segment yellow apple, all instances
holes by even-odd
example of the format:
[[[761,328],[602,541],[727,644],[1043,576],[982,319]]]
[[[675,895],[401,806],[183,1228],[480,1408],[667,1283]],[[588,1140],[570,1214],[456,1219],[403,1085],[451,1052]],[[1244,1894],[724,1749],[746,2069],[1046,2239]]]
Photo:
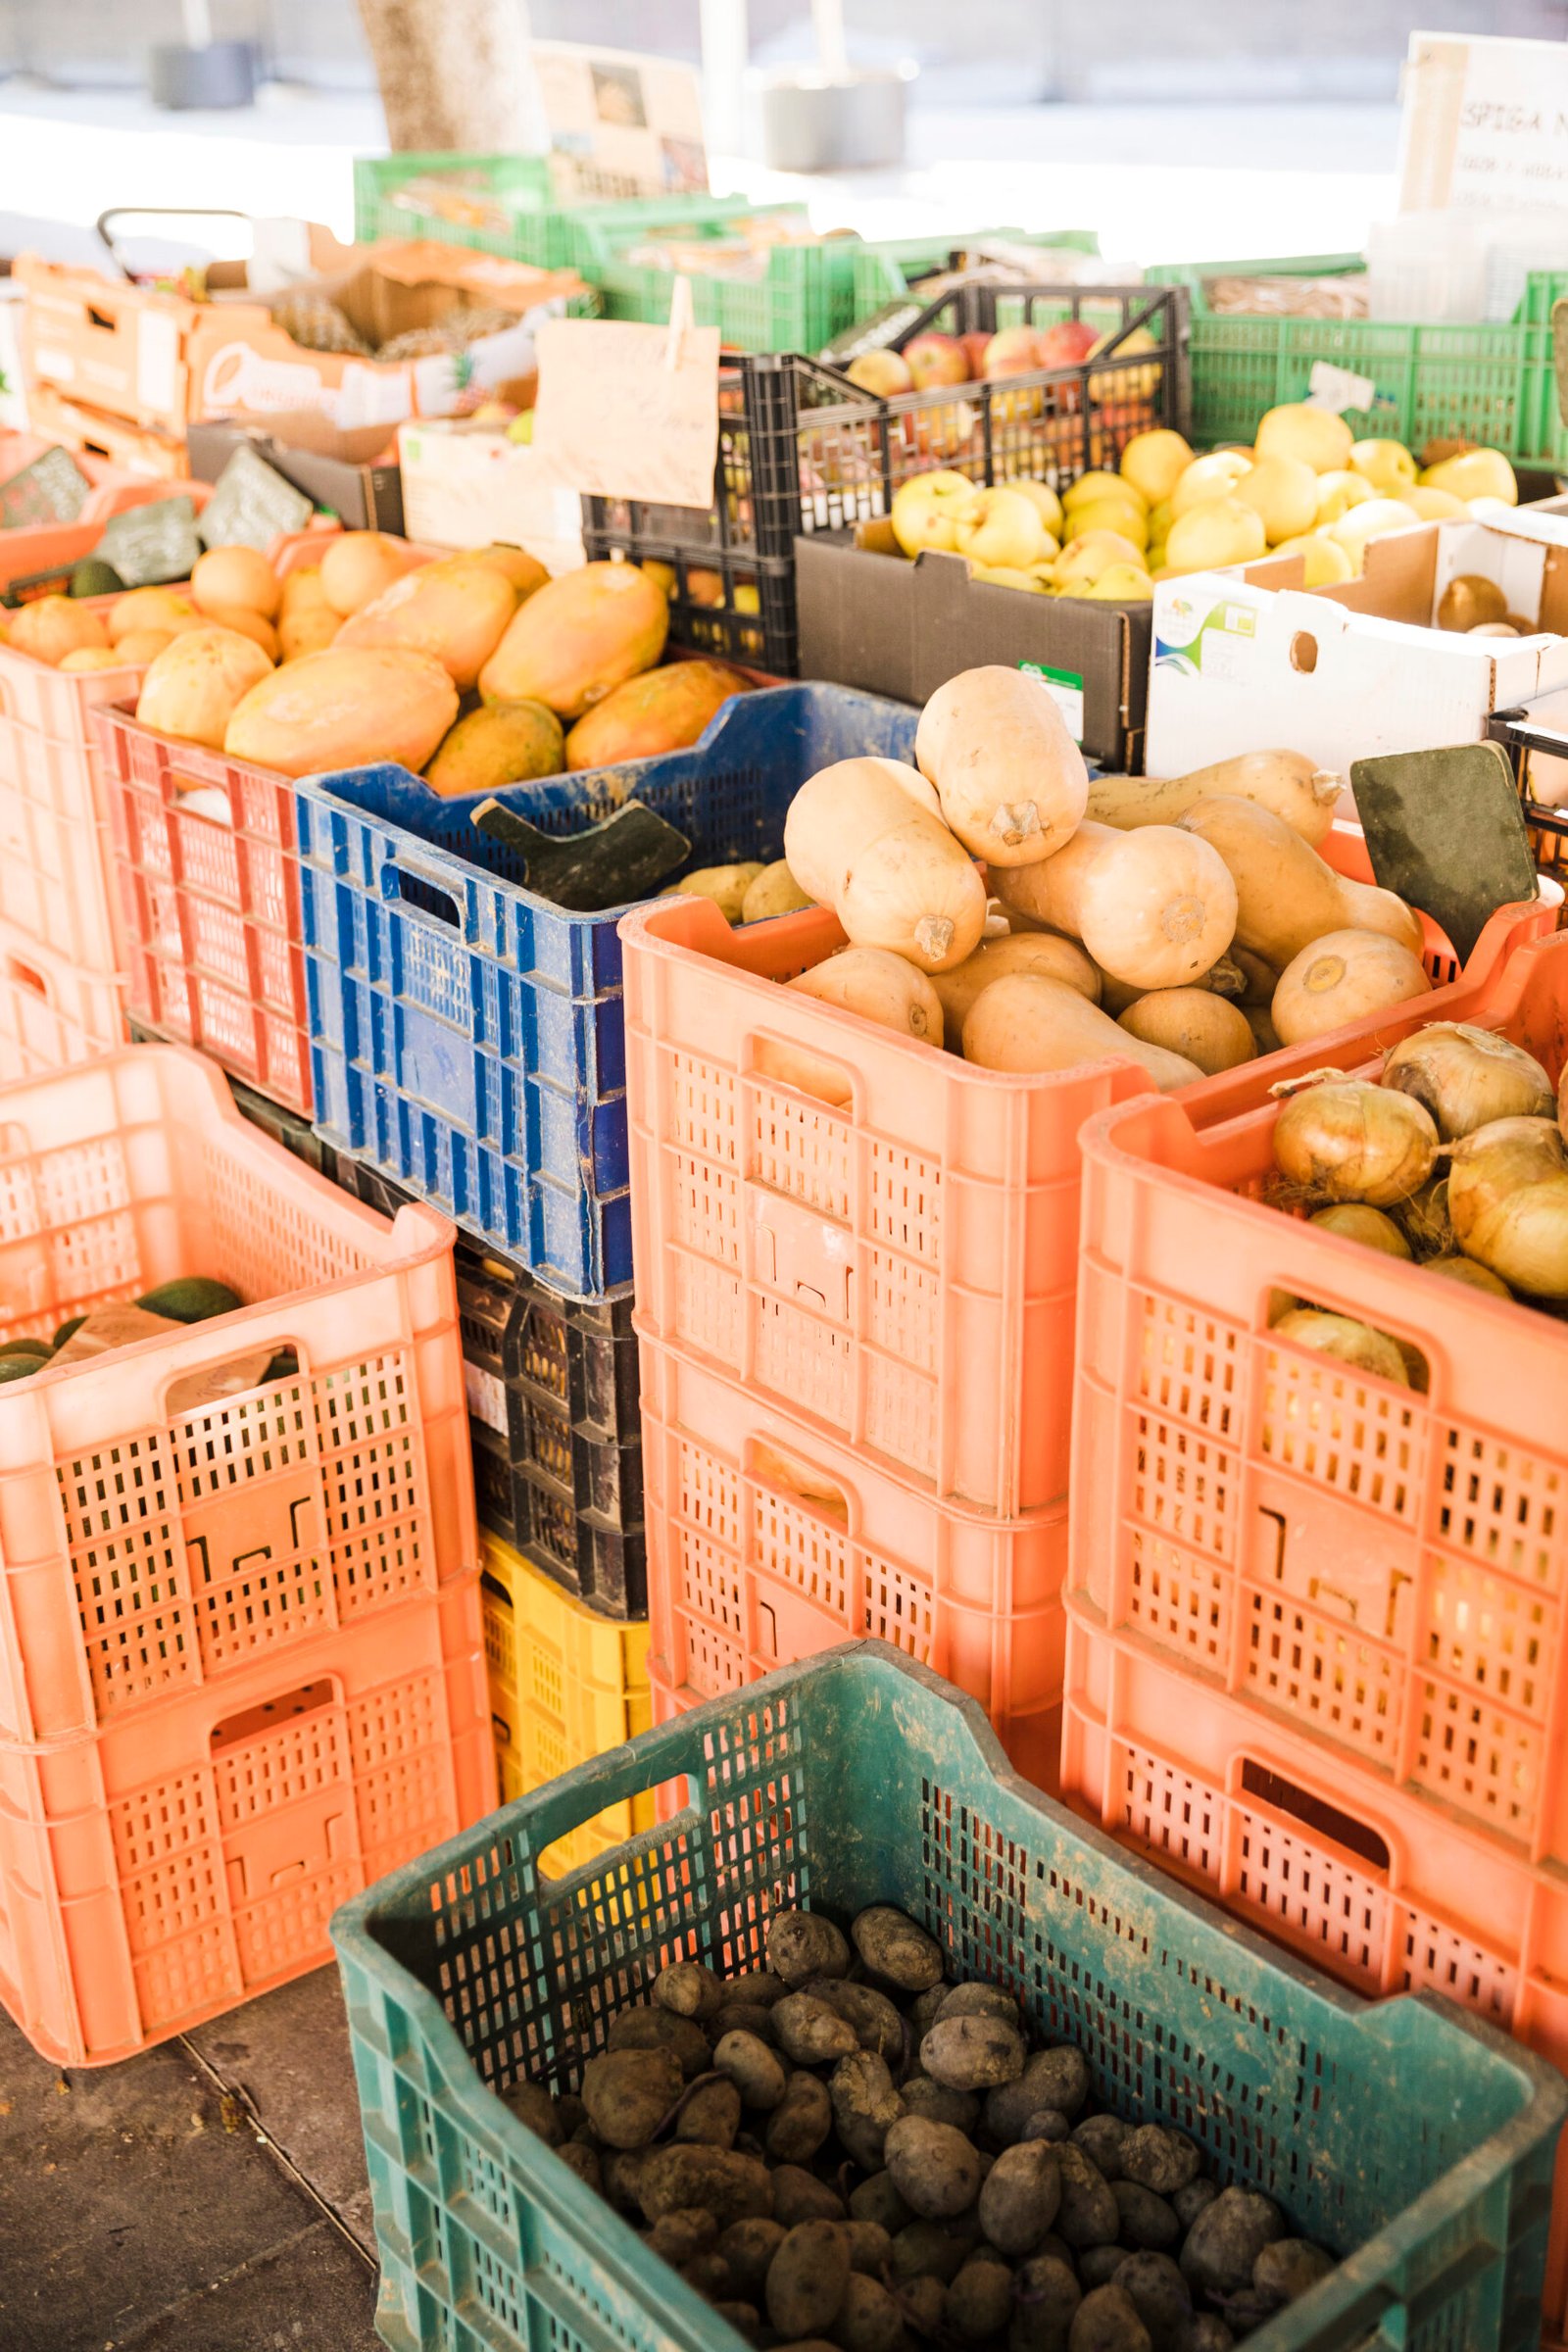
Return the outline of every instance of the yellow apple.
[[[1363,475],[1347,468],[1318,474],[1316,525],[1321,527],[1337,521],[1355,505],[1368,502],[1377,495]]]
[[[1393,439],[1368,438],[1353,442],[1349,457],[1349,468],[1364,477],[1381,496],[1400,496],[1404,489],[1417,483],[1418,464],[1408,449]]]
[[[506,427],[506,437],[513,442],[524,445],[531,444],[533,436],[534,413],[531,408],[516,415]]]
[[[1348,552],[1324,531],[1314,531],[1281,543],[1270,552],[1279,555],[1299,555],[1304,561],[1304,587],[1308,590],[1345,581],[1354,576],[1354,566]]]
[[[1117,531],[1098,529],[1069,541],[1054,567],[1054,581],[1058,590],[1075,589],[1092,581],[1115,564],[1126,564],[1139,570],[1146,568],[1141,550]]]
[[[1062,494],[1061,502],[1064,513],[1069,518],[1081,509],[1108,498],[1118,498],[1124,503],[1132,503],[1141,511],[1147,511],[1147,499],[1118,474],[1101,469],[1090,469],[1079,476]]]
[[[1135,435],[1123,448],[1118,468],[1123,479],[1141,492],[1152,507],[1168,502],[1183,471],[1193,462],[1194,454],[1184,437],[1172,428],[1158,428]]]
[[[977,487],[963,475],[952,470],[937,470],[912,477],[900,486],[893,498],[890,520],[902,552],[912,558],[926,548],[952,552],[956,547],[956,523],[971,510]]]
[[[1512,466],[1505,455],[1494,448],[1478,448],[1461,452],[1426,468],[1419,476],[1421,486],[1446,490],[1467,502],[1480,497],[1491,497],[1510,506],[1518,504],[1518,489]]]
[[[1231,496],[1259,513],[1267,540],[1271,545],[1310,530],[1316,518],[1318,477],[1308,466],[1294,458],[1262,457],[1252,468],[1237,480]]]
[[[1037,508],[1046,530],[1058,540],[1061,536],[1064,518],[1063,505],[1054,489],[1039,480],[1008,477],[1000,486],[1028,497]]]
[[[1076,591],[1080,596],[1099,601],[1135,602],[1149,601],[1152,595],[1152,580],[1147,572],[1125,564],[1117,564],[1110,566],[1090,584]]]
[[[1428,485],[1418,485],[1397,491],[1394,494],[1422,520],[1439,520],[1465,516],[1469,511],[1464,501],[1448,491]]]
[[[1228,497],[1236,481],[1250,469],[1253,461],[1250,453],[1225,448],[1196,460],[1181,474],[1170,495],[1172,518],[1179,518],[1195,507],[1209,500]]]
[[[1149,525],[1147,514],[1141,505],[1134,506],[1126,497],[1106,497],[1087,503],[1073,511],[1068,519],[1075,535],[1083,535],[1095,529],[1108,529],[1120,533],[1142,549],[1148,541]]]
[[[1178,572],[1224,567],[1256,560],[1266,552],[1263,520],[1255,509],[1231,497],[1206,500],[1179,516],[1173,524],[1167,544],[1167,568]]]
[[[1161,540],[1168,535],[1169,528],[1174,516],[1170,500],[1168,498],[1158,502],[1150,509],[1149,525],[1151,540]]]
[[[1326,534],[1348,553],[1357,575],[1362,570],[1365,545],[1373,538],[1418,527],[1418,521],[1402,502],[1395,499],[1374,498],[1353,508],[1326,527]]]
[[[985,566],[1024,568],[1043,557],[1046,532],[1038,511],[1031,501],[1004,487],[975,491],[971,504],[956,523],[955,544],[956,552]]]
[[[850,381],[876,397],[889,397],[914,389],[914,379],[906,363],[898,352],[883,349],[867,352],[853,359],[846,370]]]
[[[1317,473],[1348,468],[1353,442],[1351,430],[1341,416],[1302,403],[1282,404],[1266,413],[1258,426],[1255,439],[1256,456],[1290,456],[1310,466]]]

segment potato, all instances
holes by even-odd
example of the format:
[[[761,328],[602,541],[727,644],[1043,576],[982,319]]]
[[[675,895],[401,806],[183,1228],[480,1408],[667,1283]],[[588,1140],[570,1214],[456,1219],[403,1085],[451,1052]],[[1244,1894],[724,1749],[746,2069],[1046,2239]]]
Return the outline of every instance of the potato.
[[[981,2102],[976,2093],[953,2090],[925,2075],[915,2075],[906,2079],[901,2091],[906,2112],[923,2116],[931,2121],[948,2124],[972,2137],[981,2116]]]
[[[789,1988],[782,1979],[769,1969],[763,1968],[741,1973],[722,1980],[726,2004],[737,2003],[755,2007],[771,2008],[786,1995]]]
[[[904,2339],[904,2317],[899,2305],[876,2277],[853,2269],[832,2327],[833,2341],[845,2352],[897,2352]]]
[[[755,2303],[733,2300],[715,2300],[711,2307],[716,2314],[745,2337],[754,2340],[760,2327],[760,2311]]]
[[[1057,2258],[1050,2254],[1031,2257],[1015,2272],[1013,2310],[1008,2338],[1009,2352],[1062,2352],[1073,2318],[1084,2296],[1072,2270]]]
[[[875,1905],[860,1912],[852,1924],[851,1939],[868,1971],[906,1991],[921,1992],[941,1982],[944,1966],[941,1948],[918,1925],[893,1906]]]
[[[886,2164],[901,2193],[918,2216],[932,2220],[949,2219],[961,2213],[974,2202],[981,2184],[980,2156],[966,2137],[952,2127],[906,2115],[889,2127],[885,2141]]]
[[[861,2048],[838,2062],[829,2084],[832,2113],[839,2139],[852,2161],[867,2173],[881,2169],[886,2132],[906,2112],[884,2058]]]
[[[664,2213],[696,2205],[710,2209],[721,2230],[735,2220],[771,2214],[773,2200],[772,2181],[762,2162],[738,2151],[677,2144],[653,2150],[645,2157],[638,2176],[638,2197],[646,2220],[654,2223]]]
[[[610,2053],[591,2060],[584,2070],[582,2093],[595,2132],[612,2148],[627,2149],[645,2147],[680,2094],[683,2077],[679,2062],[669,2050],[634,2049]]]
[[[769,1970],[793,1990],[814,1977],[843,1978],[850,1966],[850,1948],[840,1930],[825,1915],[799,1910],[775,1911],[768,1923],[765,1947]]]
[[[851,2251],[852,2270],[880,2279],[890,2250],[891,2238],[887,2230],[876,2222],[851,2218],[845,2225]]]
[[[1214,2313],[1197,2314],[1180,2328],[1172,2343],[1171,2352],[1228,2352],[1236,2339],[1223,2321]]]
[[[1062,2193],[1056,2152],[1043,2141],[1021,2142],[999,2155],[979,2192],[978,2216],[985,2237],[1001,2252],[1013,2257],[1031,2254],[1054,2224]]]
[[[829,2221],[808,2221],[788,2231],[769,2265],[765,2285],[765,2307],[769,2323],[784,2338],[800,2338],[828,2329],[837,2316],[851,2275],[849,2247],[841,2227]]]
[[[1067,2117],[1058,2110],[1047,2108],[1039,2111],[1029,2119],[1022,2135],[1023,2141],[1042,2140],[1052,2144],[1064,2141],[1073,2135]]]
[[[519,2079],[500,2093],[503,2102],[525,2129],[553,2147],[561,2147],[566,2136],[555,2101],[543,2087]]]
[[[673,2129],[677,2140],[727,2148],[731,2147],[740,2125],[743,2098],[734,2082],[724,2080],[698,2082],[686,2095]]]
[[[710,2300],[728,2295],[734,2285],[727,2267],[716,2254],[704,2254],[679,2267],[681,2277],[702,2295]]]
[[[773,2013],[777,2043],[798,2067],[829,2063],[848,2055],[859,2046],[855,2030],[817,1998],[797,1991],[778,2004]]]
[[[1017,2029],[995,2017],[961,2015],[940,2019],[920,2043],[920,2060],[928,2075],[947,2087],[961,2090],[986,2090],[1016,2080],[1023,2074],[1026,2056],[1025,2043]]]
[[[633,2216],[640,2216],[641,2210],[638,2188],[641,2171],[648,2152],[643,2149],[625,2151],[611,2149],[600,2160],[605,2196],[616,2211]]]
[[[882,2228],[891,2237],[914,2220],[913,2210],[902,2196],[889,2171],[885,2169],[870,2176],[852,2190],[849,2197],[849,2210],[853,2220],[872,2223]]]
[[[1122,2177],[1121,2151],[1130,2135],[1130,2127],[1118,2118],[1102,2114],[1084,2118],[1072,2128],[1070,2136],[1096,2166],[1107,2181],[1114,2182]]]
[[[795,880],[785,859],[779,859],[761,868],[750,883],[743,898],[740,919],[744,924],[768,919],[807,907],[813,903]]]
[[[1251,2285],[1254,2263],[1265,2246],[1286,2235],[1284,2221],[1277,2204],[1259,2192],[1234,2186],[1223,2189],[1199,2217],[1190,2230],[1179,2256],[1180,2266],[1193,2288],[1220,2296],[1239,2294]]]
[[[688,2080],[710,2069],[710,2051],[708,2036],[695,2022],[664,2009],[636,2006],[621,2011],[611,2021],[606,2047],[611,2054],[638,2050],[666,2050],[675,2056]]]
[[[772,2173],[774,2195],[773,2217],[788,2230],[809,2220],[846,2221],[848,2217],[843,2200],[830,2185],[800,2165],[785,2163],[774,2166]]]
[[[736,2084],[742,2103],[749,2109],[770,2111],[778,2107],[786,2094],[786,2073],[771,2049],[755,2033],[732,2031],[721,2037],[713,2052],[713,2067]]]
[[[1151,2337],[1155,2352],[1168,2352],[1173,2336],[1192,2317],[1191,2292],[1177,2263],[1166,2253],[1141,2250],[1122,2259],[1112,2280],[1128,2294]]]
[[[1121,2219],[1111,2188],[1082,2150],[1069,2142],[1054,2149],[1061,2186],[1061,2196],[1055,2223],[1056,2231],[1070,2247],[1079,2249],[1116,2240]]]
[[[934,2024],[958,2016],[985,2016],[1001,2020],[1016,2032],[1021,2028],[1017,2001],[1001,1987],[989,1984],[969,1983],[947,1989]]]
[[[715,2249],[726,2263],[738,2292],[754,2303],[760,2303],[767,2269],[786,2233],[783,2226],[774,2218],[754,2217],[731,2224],[718,2237]]]
[[[1110,2283],[1119,2266],[1127,2257],[1127,2249],[1118,2243],[1102,2243],[1079,2250],[1074,2260],[1080,2282],[1086,2293]]]
[[[1004,2145],[1020,2136],[1031,2115],[1043,2109],[1054,2109],[1071,2119],[1078,2114],[1088,2094],[1090,2078],[1087,2062],[1074,2045],[1064,2044],[1032,2054],[1017,2080],[988,2093],[984,2120],[991,2136]]]
[[[1170,2205],[1153,2191],[1133,2180],[1123,2179],[1112,2183],[1112,2191],[1121,2219],[1118,2240],[1126,2248],[1173,2252],[1185,2235]]]
[[[939,1982],[916,1995],[907,2008],[907,2019],[915,2049],[924,2035],[938,2020],[952,1986],[945,1982]]]
[[[938,2336],[943,2323],[946,2295],[944,2282],[933,2275],[912,2278],[898,2287],[898,2297],[916,2338],[928,2341]]]
[[[1175,2193],[1171,2201],[1179,2223],[1184,2230],[1190,2230],[1200,2215],[1220,2194],[1219,2183],[1206,2177],[1200,2177]]]
[[[961,2344],[980,2343],[1000,2334],[1008,2323],[1012,2307],[1012,2277],[1009,2267],[994,2255],[983,2250],[966,2261],[948,2287],[945,2314],[946,2328]]]
[[[599,2194],[605,2194],[600,2155],[591,2145],[575,2142],[567,2142],[557,2149],[557,2153],[572,2172],[589,2187]]]
[[[707,2019],[714,2015],[722,2004],[723,1994],[718,1977],[701,1963],[687,1961],[673,1964],[662,1970],[652,1988],[654,2005],[687,2018]]]
[[[1313,2242],[1298,2238],[1281,2238],[1264,2245],[1254,2261],[1252,2282],[1255,2292],[1273,2307],[1288,2303],[1306,2293],[1337,2267],[1335,2257]]]
[[[1087,2294],[1074,2314],[1068,2335],[1068,2352],[1152,2352],[1152,2340],[1134,2303],[1125,2290],[1114,2284],[1103,2284]]]
[[[917,2219],[894,2235],[889,2257],[889,2278],[900,2289],[905,2282],[929,2278],[940,2280],[945,2285],[955,2278],[978,2242],[973,2232],[960,2229],[949,2229],[937,2220]]]
[[[828,2088],[815,2077],[799,2069],[788,2076],[783,2096],[768,2115],[764,2134],[766,2151],[776,2162],[806,2164],[816,2154],[832,2128],[833,2116]]]
[[[654,2225],[648,2234],[648,2245],[663,2259],[678,2269],[715,2248],[718,2234],[717,2226],[711,2213],[701,2207],[664,2213]]]
[[[698,868],[662,892],[660,896],[694,895],[710,899],[732,925],[740,921],[747,892],[764,870],[760,860]]]
[[[904,2020],[889,1998],[868,1984],[819,1977],[809,1980],[803,1989],[823,2003],[853,2028],[861,2047],[891,2061],[904,2055],[905,2043]]]

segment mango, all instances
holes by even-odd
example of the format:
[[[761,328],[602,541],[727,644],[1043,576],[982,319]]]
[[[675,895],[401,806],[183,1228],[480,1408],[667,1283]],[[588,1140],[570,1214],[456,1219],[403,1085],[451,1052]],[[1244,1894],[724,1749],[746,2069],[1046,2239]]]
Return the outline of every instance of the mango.
[[[653,667],[663,651],[669,623],[668,601],[659,584],[634,564],[599,561],[552,580],[522,604],[478,676],[479,689],[485,702],[541,701],[564,720],[575,720],[624,682]]]
[[[718,662],[689,660],[633,678],[611,692],[571,728],[565,742],[566,766],[575,771],[669,753],[695,744],[725,700],[749,689],[748,681]]]
[[[458,720],[442,742],[425,770],[425,780],[442,796],[461,797],[497,791],[507,784],[556,775],[566,769],[564,738],[559,719],[541,703],[527,701],[487,705]]]
[[[442,662],[462,693],[471,689],[517,610],[516,592],[509,578],[497,568],[458,555],[409,571],[344,622],[333,643],[344,648],[399,647],[428,655]]]
[[[60,595],[51,595],[21,607],[10,623],[9,642],[17,650],[50,665],[57,665],[66,655],[81,650],[106,648],[108,641],[100,614],[90,608]]]
[[[485,548],[466,552],[460,560],[484,565],[497,570],[511,582],[519,603],[547,584],[551,576],[546,566],[519,547],[509,543],[493,543]]]
[[[376,531],[353,531],[331,537],[323,551],[319,568],[321,590],[327,602],[345,618],[361,610],[389,588],[417,559],[407,542]]]
[[[109,612],[107,624],[110,641],[118,645],[126,634],[162,631],[170,634],[204,625],[188,598],[172,589],[159,585],[131,589],[120,597]]]
[[[282,616],[277,625],[279,660],[284,662],[293,662],[308,654],[323,650],[334,643],[341,628],[346,625],[333,609],[323,604],[307,606]]]
[[[273,674],[269,655],[247,634],[216,624],[178,634],[149,662],[135,711],[138,722],[172,737],[221,750],[233,712],[258,682]]]
[[[458,716],[460,697],[448,669],[428,655],[400,648],[345,648],[335,644],[268,672],[235,708],[222,744],[226,753],[293,777],[390,760],[420,772]]]

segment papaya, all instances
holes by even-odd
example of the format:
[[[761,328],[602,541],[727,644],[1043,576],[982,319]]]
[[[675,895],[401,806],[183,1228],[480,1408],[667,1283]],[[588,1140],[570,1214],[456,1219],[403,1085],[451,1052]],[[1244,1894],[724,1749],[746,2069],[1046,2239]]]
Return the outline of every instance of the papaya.
[[[319,566],[319,585],[327,603],[345,618],[363,609],[405,573],[416,559],[407,542],[376,531],[353,531],[331,537],[324,548]]]
[[[632,564],[599,561],[551,580],[521,605],[478,676],[484,701],[541,701],[565,721],[575,721],[622,683],[653,667],[662,654],[669,624],[669,603],[659,585]]]
[[[719,662],[690,660],[650,671],[624,682],[593,707],[571,729],[565,744],[566,766],[573,771],[682,750],[696,743],[714,714],[730,697],[749,690],[749,681]]]
[[[235,708],[222,745],[226,753],[295,778],[386,760],[420,772],[458,716],[460,699],[448,669],[428,655],[398,648],[346,648],[336,645],[290,662],[264,676]]]
[[[278,616],[280,625],[307,610],[335,611],[327,602],[321,583],[320,566],[317,564],[298,568],[284,575],[281,581]]]
[[[286,662],[296,661],[304,655],[323,650],[334,643],[341,628],[347,625],[330,607],[320,604],[301,608],[280,617],[277,627],[279,661]]]
[[[199,558],[190,576],[190,599],[198,610],[217,619],[235,608],[249,611],[270,621],[279,612],[281,587],[269,561],[256,547],[235,544],[212,547]]]
[[[461,556],[435,562],[409,572],[344,622],[334,642],[347,648],[403,647],[428,655],[444,663],[462,693],[471,689],[517,609],[516,592],[503,572]]]
[[[21,607],[10,623],[9,640],[14,649],[50,665],[57,665],[67,654],[80,650],[105,648],[109,642],[100,613],[65,596],[51,595]]]
[[[142,1296],[133,1303],[146,1312],[161,1315],[177,1322],[191,1324],[233,1311],[245,1303],[239,1293],[218,1279],[197,1275],[176,1278]]]
[[[160,630],[172,635],[203,624],[188,597],[163,586],[146,586],[129,590],[116,600],[108,614],[107,624],[110,641],[118,645],[126,634]]]
[[[149,662],[135,710],[138,722],[170,736],[221,750],[233,712],[257,682],[273,674],[269,655],[246,634],[215,624],[177,635]]]
[[[492,567],[509,579],[519,603],[547,584],[551,576],[546,566],[519,547],[507,543],[493,543],[485,548],[465,552],[461,560]]]
[[[459,719],[440,745],[425,770],[426,781],[443,796],[462,797],[495,791],[508,784],[561,774],[566,766],[564,740],[559,719],[540,703],[521,702],[488,704]]]

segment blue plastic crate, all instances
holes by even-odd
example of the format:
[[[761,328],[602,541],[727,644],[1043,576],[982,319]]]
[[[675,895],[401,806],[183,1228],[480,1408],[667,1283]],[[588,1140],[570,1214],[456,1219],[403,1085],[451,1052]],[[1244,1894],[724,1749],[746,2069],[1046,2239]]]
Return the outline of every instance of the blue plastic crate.
[[[618,909],[569,913],[524,887],[517,856],[471,827],[481,796],[443,800],[404,768],[385,764],[308,780],[296,787],[316,1125],[325,1141],[369,1162],[570,1297],[600,1296],[629,1283],[632,1274]],[[783,817],[798,787],[821,766],[861,754],[911,758],[917,713],[909,707],[827,684],[764,688],[725,705],[693,750],[507,789],[495,798],[546,831],[574,833],[634,796],[692,839],[692,866],[782,856]]]

